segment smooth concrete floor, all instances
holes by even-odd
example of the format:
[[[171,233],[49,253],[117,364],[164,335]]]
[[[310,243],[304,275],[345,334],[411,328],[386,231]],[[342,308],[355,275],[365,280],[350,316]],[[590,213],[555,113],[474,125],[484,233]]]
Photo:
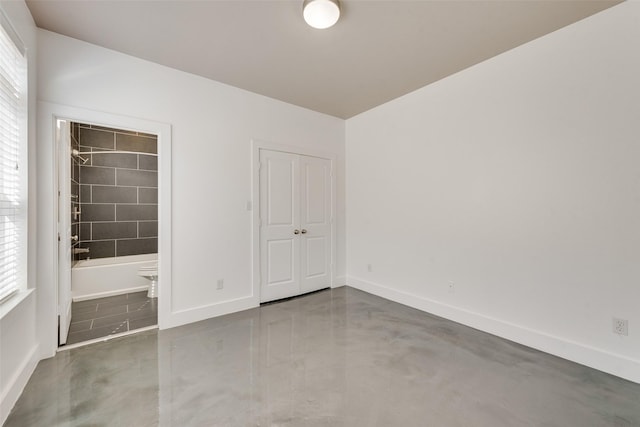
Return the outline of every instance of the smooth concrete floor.
[[[60,353],[40,363],[5,426],[291,426],[566,426],[640,426],[640,385],[396,304],[350,288],[340,288],[168,330],[146,332]]]

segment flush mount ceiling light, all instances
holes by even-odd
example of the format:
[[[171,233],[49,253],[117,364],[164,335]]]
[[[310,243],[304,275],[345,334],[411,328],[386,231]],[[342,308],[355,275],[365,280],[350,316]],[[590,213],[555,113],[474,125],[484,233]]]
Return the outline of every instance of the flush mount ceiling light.
[[[325,29],[331,27],[338,21],[340,14],[340,9],[338,0],[304,0],[303,7],[303,15],[307,24],[316,29]]]

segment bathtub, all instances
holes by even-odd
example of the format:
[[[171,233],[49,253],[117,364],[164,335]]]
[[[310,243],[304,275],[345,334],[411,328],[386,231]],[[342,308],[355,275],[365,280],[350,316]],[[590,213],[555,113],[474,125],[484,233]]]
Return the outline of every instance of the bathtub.
[[[140,291],[147,290],[150,282],[146,279],[137,275],[138,269],[143,266],[150,266],[157,262],[157,254],[145,254],[128,256],[94,259],[79,261],[72,267],[72,301],[79,301]]]

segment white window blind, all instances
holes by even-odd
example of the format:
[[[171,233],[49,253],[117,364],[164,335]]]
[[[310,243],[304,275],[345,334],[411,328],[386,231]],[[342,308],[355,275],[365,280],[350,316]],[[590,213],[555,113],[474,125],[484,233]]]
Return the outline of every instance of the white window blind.
[[[0,95],[0,302],[17,291],[26,286],[26,145],[26,59],[24,55],[24,47],[8,22],[4,14],[0,13]]]

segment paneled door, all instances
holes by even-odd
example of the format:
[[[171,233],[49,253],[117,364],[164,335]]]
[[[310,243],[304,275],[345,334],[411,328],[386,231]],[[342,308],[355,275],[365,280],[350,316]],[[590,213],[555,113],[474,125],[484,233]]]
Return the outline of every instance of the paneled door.
[[[267,150],[260,150],[260,249],[261,303],[293,296],[329,287],[331,282],[331,160],[291,153]]]
[[[331,162],[326,159],[307,156],[298,156],[300,167],[300,246],[300,293],[305,293],[329,287],[331,283],[331,183]]]

